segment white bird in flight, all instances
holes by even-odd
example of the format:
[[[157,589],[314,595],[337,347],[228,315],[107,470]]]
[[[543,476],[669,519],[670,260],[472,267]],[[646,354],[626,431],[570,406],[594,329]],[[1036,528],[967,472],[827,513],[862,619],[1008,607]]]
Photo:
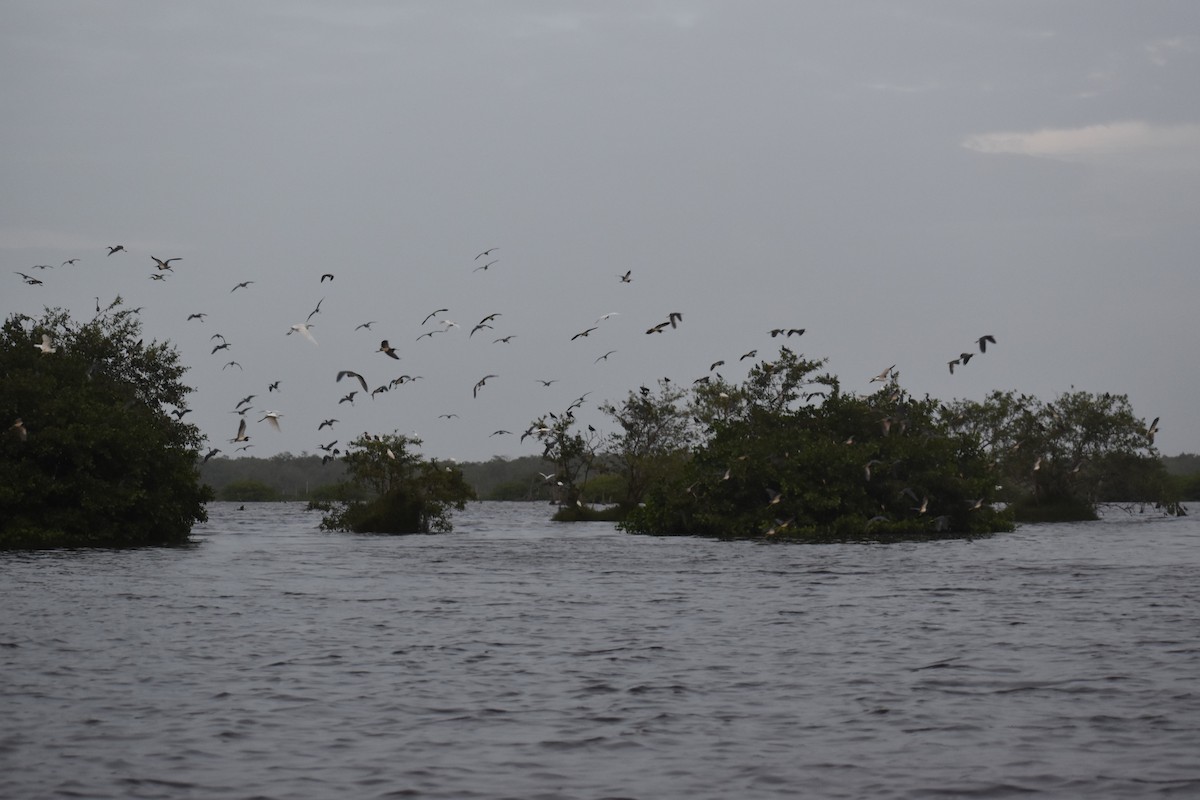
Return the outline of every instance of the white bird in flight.
[[[318,343],[309,330],[312,326],[306,323],[292,324],[286,335],[290,335],[293,333],[299,333],[315,345],[319,344]]]

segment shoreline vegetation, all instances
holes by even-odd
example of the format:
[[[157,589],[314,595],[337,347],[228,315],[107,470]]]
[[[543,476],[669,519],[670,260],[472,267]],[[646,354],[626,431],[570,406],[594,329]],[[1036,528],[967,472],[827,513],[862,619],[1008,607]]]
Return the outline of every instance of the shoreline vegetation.
[[[871,380],[870,394],[846,391],[825,365],[781,345],[777,355],[755,361],[742,383],[731,383],[715,372],[685,388],[664,379],[597,406],[612,424],[609,433],[576,423],[583,396],[565,409],[537,416],[521,436],[539,444],[542,455],[463,464],[422,457],[415,436],[365,434],[332,454],[229,459],[201,449],[205,437],[183,419],[192,389],[181,382],[185,370],[173,345],[142,339],[139,317],[118,298],[89,322],[78,325],[64,311],[47,309],[41,320],[16,313],[5,322],[0,337],[0,414],[0,548],[113,547],[188,543],[191,525],[206,518],[204,503],[214,498],[244,502],[306,499],[326,530],[386,533],[449,532],[452,512],[474,499],[543,501],[555,505],[554,521],[612,521],[629,533],[801,541],[921,539],[981,535],[1010,530],[1019,522],[1097,519],[1098,504],[1116,501],[1183,515],[1182,501],[1200,497],[1200,457],[1188,454],[1165,460],[1153,446],[1157,423],[1136,418],[1127,396],[1071,391],[1048,401],[1013,391],[993,391],[982,401],[941,401],[909,392],[893,366]]]

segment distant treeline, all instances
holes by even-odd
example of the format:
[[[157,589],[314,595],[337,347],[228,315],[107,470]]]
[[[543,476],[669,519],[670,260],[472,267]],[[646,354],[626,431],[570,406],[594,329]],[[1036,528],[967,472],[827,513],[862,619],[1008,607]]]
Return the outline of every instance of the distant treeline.
[[[214,457],[200,466],[201,480],[213,488],[219,498],[227,500],[296,500],[327,499],[334,494],[334,487],[346,478],[345,466],[338,458],[323,463],[320,456],[284,453],[268,458],[244,457],[235,459]],[[511,458],[497,456],[486,462],[455,463],[480,500],[549,500],[553,498],[555,483],[546,476],[553,476],[555,466],[536,455]]]
[[[345,468],[340,460],[334,459],[323,464],[321,456],[284,453],[268,458],[246,457],[234,459],[215,457],[200,466],[201,480],[212,487],[219,498],[238,501],[327,499],[333,496],[335,486],[345,478]],[[556,486],[553,480],[554,465],[538,456],[506,457],[496,456],[487,461],[455,463],[479,499],[519,501],[554,499]],[[1184,501],[1200,501],[1200,455],[1186,453],[1162,458],[1163,465],[1177,483],[1180,499]]]

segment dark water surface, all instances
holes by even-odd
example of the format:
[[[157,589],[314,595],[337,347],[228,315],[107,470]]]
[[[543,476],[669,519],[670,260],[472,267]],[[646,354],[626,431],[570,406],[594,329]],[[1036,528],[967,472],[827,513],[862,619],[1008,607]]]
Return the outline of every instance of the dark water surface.
[[[787,546],[639,537],[618,533],[610,524],[554,525],[544,504],[476,504],[458,516],[451,536],[375,537],[320,533],[317,518],[295,504],[214,504],[191,549],[0,554],[0,798],[709,798],[1200,797],[1200,518],[1164,519],[1115,512],[1099,523],[1035,526],[983,540],[879,545]]]

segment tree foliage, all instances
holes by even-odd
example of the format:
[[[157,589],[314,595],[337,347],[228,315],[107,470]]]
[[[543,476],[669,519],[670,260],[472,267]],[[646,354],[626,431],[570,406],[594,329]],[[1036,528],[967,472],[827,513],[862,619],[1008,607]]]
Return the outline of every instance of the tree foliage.
[[[637,392],[631,391],[620,404],[604,403],[599,408],[617,424],[618,430],[605,438],[607,461],[623,480],[619,485],[623,491],[619,504],[628,510],[642,502],[649,487],[656,482],[663,480],[682,466],[692,445],[697,439],[697,430],[686,404],[688,392],[664,379],[659,381],[656,391],[642,385]]]
[[[139,317],[118,298],[91,321],[79,324],[61,310],[47,310],[41,319],[13,314],[0,331],[0,514],[0,547],[125,546],[186,543],[193,523],[206,519],[203,504],[211,495],[199,481],[196,465],[201,436],[195,427],[182,421],[190,388],[181,382],[185,370],[171,344],[143,341]]]
[[[312,506],[327,512],[321,523],[321,528],[362,533],[414,533],[445,532],[451,530],[450,509],[464,509],[466,501],[474,499],[474,491],[464,482],[461,470],[421,458],[416,450],[421,444],[419,439],[394,433],[386,436],[361,436],[352,442],[342,458],[347,470],[349,489],[363,491],[372,495],[371,499],[313,503]]]
[[[825,362],[805,359],[784,346],[776,360],[755,363],[743,384],[732,385],[720,379],[694,387],[691,414],[704,427],[703,440],[679,469],[650,483],[644,504],[632,510],[621,526],[628,531],[658,534],[695,534],[728,538],[875,538],[984,533],[1012,527],[1006,515],[993,507],[994,491],[983,453],[974,437],[954,434],[939,420],[937,401],[913,398],[893,379],[867,398],[843,392],[836,377],[818,372]]]
[[[573,411],[583,402],[581,398],[561,413],[549,413],[534,420],[524,435],[534,437],[543,447],[542,458],[554,466],[554,475],[546,479],[546,484],[556,488],[556,501],[562,506],[576,507],[584,503],[583,489],[593,469],[599,467],[597,451],[601,436],[590,427],[586,434],[576,429],[577,422]]]
[[[1039,519],[1054,517],[1094,518],[1096,503],[1117,501],[1157,503],[1174,513],[1182,511],[1171,495],[1171,482],[1153,444],[1153,429],[1133,413],[1128,396],[1108,393],[1097,394],[1072,390],[1048,402],[1012,391],[993,391],[982,402],[959,401],[948,406],[945,413],[950,428],[977,437],[991,463],[1006,500],[1014,504],[1020,518]]]

